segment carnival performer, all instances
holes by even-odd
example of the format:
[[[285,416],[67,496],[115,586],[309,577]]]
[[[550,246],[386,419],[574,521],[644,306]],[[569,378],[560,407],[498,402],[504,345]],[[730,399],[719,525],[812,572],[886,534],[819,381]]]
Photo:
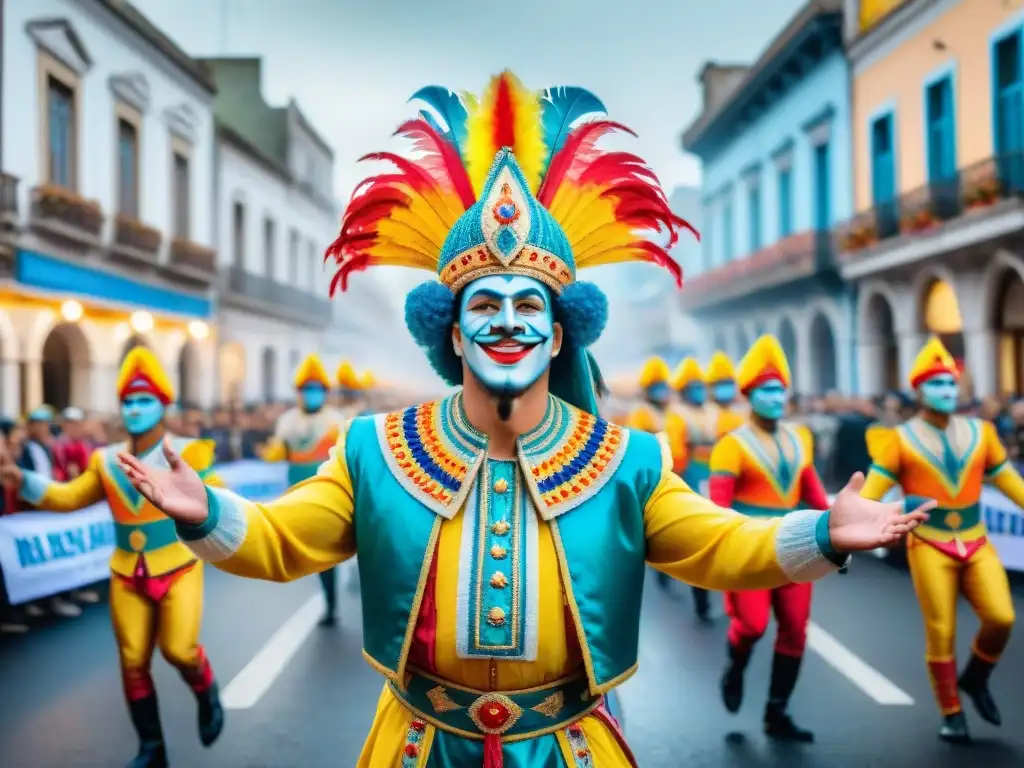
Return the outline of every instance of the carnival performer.
[[[990,422],[954,415],[959,397],[959,368],[939,339],[933,337],[922,347],[908,378],[921,403],[917,415],[899,427],[872,426],[868,439],[872,464],[862,494],[872,500],[881,498],[895,485],[901,486],[908,507],[921,497],[938,500],[929,522],[907,539],[907,555],[911,576],[924,619],[927,668],[942,719],[940,738],[957,744],[971,741],[958,693],[958,686],[973,702],[980,718],[998,727],[1002,718],[989,688],[989,679],[1009,640],[1015,617],[1014,604],[1005,570],[994,546],[988,541],[980,503],[984,483],[992,484],[1018,506],[1024,506],[1024,484]],[[959,678],[955,656],[957,601],[961,594],[969,601],[981,624],[972,646],[972,654]]]
[[[168,449],[171,471],[154,471],[127,455],[123,459],[136,484],[175,518],[194,551],[229,573],[270,580],[292,580],[357,555],[363,604],[364,655],[386,679],[359,768],[509,766],[622,768],[635,765],[603,698],[636,670],[642,584],[646,560],[677,577],[713,589],[754,589],[812,580],[835,570],[846,552],[895,541],[927,514],[863,499],[856,484],[841,494],[830,512],[799,511],[778,520],[755,520],[718,507],[694,493],[674,474],[662,440],[605,422],[597,416],[588,346],[597,339],[607,319],[607,302],[596,286],[575,279],[582,267],[635,260],[660,264],[681,275],[662,247],[644,239],[652,229],[664,229],[669,247],[686,223],[671,213],[663,192],[639,157],[600,151],[595,140],[620,126],[594,116],[605,111],[596,96],[573,86],[530,92],[509,72],[494,78],[481,98],[462,98],[440,86],[417,92],[427,111],[398,130],[421,147],[417,160],[385,154],[399,170],[366,180],[346,209],[340,236],[327,253],[340,264],[334,284],[344,290],[354,272],[375,264],[416,266],[438,275],[410,292],[405,322],[441,377],[462,389],[441,400],[352,422],[318,475],[270,504],[254,504],[221,489],[210,489]]]
[[[344,360],[339,364],[336,374],[336,378],[338,386],[338,403],[343,415],[347,419],[353,418],[359,415],[362,409],[360,401],[363,388],[362,378],[348,360]]]
[[[724,436],[714,447],[710,460],[710,495],[713,502],[756,518],[789,518],[800,507],[826,511],[829,506],[828,497],[813,464],[813,442],[808,429],[782,423],[791,385],[790,366],[776,337],[766,335],[759,338],[743,357],[736,375],[736,385],[751,406],[750,422]],[[727,711],[737,713],[743,700],[744,674],[753,648],[765,632],[772,613],[778,624],[767,705],[764,714],[764,732],[775,739],[811,742],[814,734],[796,725],[788,712],[788,703],[796,684],[806,642],[806,632],[811,609],[812,585],[808,582],[778,585],[770,589],[739,589],[726,593],[726,606],[729,617],[727,666],[721,681],[721,694]]]
[[[706,370],[706,382],[709,393],[708,409],[717,420],[719,436],[723,436],[746,422],[744,410],[740,401],[734,366],[728,356],[724,352],[718,351],[712,355]]]
[[[671,377],[671,370],[663,358],[655,356],[648,359],[642,368],[638,378],[638,383],[643,401],[628,416],[626,426],[631,429],[654,433],[664,432],[666,428],[666,416],[671,397],[669,382]]]
[[[313,476],[339,438],[344,421],[341,413],[327,403],[332,381],[318,355],[309,354],[295,371],[294,380],[298,403],[296,407],[285,412],[277,420],[274,437],[264,450],[262,458],[269,462],[288,461],[287,483],[293,486]],[[325,612],[320,622],[321,627],[335,626],[337,607],[337,568],[331,567],[318,573],[325,599]]]
[[[221,484],[211,469],[215,449],[209,442],[168,435],[164,426],[165,410],[174,400],[174,388],[157,358],[147,347],[134,347],[124,358],[116,384],[123,424],[129,436],[128,442],[95,450],[85,471],[68,483],[53,482],[45,476],[7,463],[0,470],[6,482],[19,488],[21,499],[38,508],[56,512],[74,512],[106,499],[113,514],[115,546],[111,561],[110,606],[119,653],[123,688],[140,744],[137,757],[128,764],[130,768],[162,768],[168,764],[156,693],[150,670],[154,648],[158,648],[170,664],[177,668],[197,699],[199,736],[203,746],[213,745],[223,729],[224,715],[212,669],[199,638],[203,599],[203,566],[189,548],[179,542],[174,523],[133,486],[122,469],[117,455],[132,455],[135,465],[159,471],[167,467],[165,451],[173,451],[175,461],[212,488]]]
[[[691,356],[682,361],[672,377],[672,388],[678,395],[678,402],[671,407],[667,430],[674,460],[674,468],[691,489],[705,497],[709,497],[709,464],[711,452],[718,438],[718,412],[707,408],[707,396],[705,378],[698,362]],[[694,585],[692,589],[696,614],[700,620],[707,621],[710,617],[710,600],[708,591]]]

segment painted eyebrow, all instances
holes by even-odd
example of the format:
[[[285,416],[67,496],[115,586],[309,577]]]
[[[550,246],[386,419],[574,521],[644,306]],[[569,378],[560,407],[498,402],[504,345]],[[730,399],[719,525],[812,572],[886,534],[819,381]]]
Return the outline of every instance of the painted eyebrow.
[[[483,287],[471,296],[468,301],[473,301],[479,298],[487,298],[499,300],[507,298],[507,294],[500,293]],[[515,293],[512,298],[516,299],[535,298],[539,299],[543,302],[547,301],[544,295],[539,289],[531,287]]]

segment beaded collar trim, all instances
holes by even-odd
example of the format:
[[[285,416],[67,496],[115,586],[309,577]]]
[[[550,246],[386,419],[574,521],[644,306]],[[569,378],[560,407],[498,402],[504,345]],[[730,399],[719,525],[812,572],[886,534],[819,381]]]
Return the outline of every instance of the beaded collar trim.
[[[379,444],[393,475],[410,494],[437,514],[450,520],[463,504],[487,452],[488,437],[476,430],[465,417],[461,392],[450,397],[375,417]],[[535,429],[518,439],[518,459],[535,505],[545,520],[550,520],[578,506],[598,492],[612,478],[624,455],[629,433],[620,427],[584,412],[550,395],[545,417]]]

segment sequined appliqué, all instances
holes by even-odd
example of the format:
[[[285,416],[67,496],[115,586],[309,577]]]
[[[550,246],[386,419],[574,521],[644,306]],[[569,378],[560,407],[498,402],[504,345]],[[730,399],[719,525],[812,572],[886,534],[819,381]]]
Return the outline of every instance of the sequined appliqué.
[[[593,768],[594,765],[588,743],[582,727],[579,723],[573,723],[564,730],[566,736],[574,758],[574,768]]]
[[[401,768],[417,768],[422,750],[422,744],[427,725],[422,721],[414,719],[410,723],[402,753],[402,757]]]

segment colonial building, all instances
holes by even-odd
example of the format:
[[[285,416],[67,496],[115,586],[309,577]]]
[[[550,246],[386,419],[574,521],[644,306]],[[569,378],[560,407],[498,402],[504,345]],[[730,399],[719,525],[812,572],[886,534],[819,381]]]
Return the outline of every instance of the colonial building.
[[[683,308],[709,327],[713,347],[740,356],[757,336],[768,331],[778,336],[794,369],[795,389],[804,394],[849,388],[853,373],[853,305],[840,279],[829,233],[832,225],[852,215],[849,119],[849,74],[842,48],[842,0],[813,0],[802,7],[752,65],[707,64],[700,74],[704,95],[703,111],[682,136],[682,147],[702,159],[704,205],[702,262],[684,283]]]
[[[1024,391],[1024,211],[1019,200],[1024,188],[1024,8],[1021,3],[972,0],[847,0],[847,41],[853,76],[852,119],[856,216],[841,228],[837,239],[842,275],[859,285],[857,307],[859,381],[862,392],[873,393],[903,384],[915,354],[929,333],[938,333],[966,368],[965,380],[976,395]]]
[[[261,60],[257,58],[204,59],[219,87],[215,107],[217,124],[216,209],[221,273],[219,319],[220,362],[220,400],[258,401],[290,398],[292,372],[306,354],[320,350],[333,318],[328,296],[329,280],[323,268],[323,251],[337,234],[339,215],[333,196],[333,150],[310,124],[294,101],[282,106],[268,105],[261,93]]]
[[[155,349],[178,384],[182,400],[208,404],[213,396],[211,319],[214,305],[210,295],[216,268],[212,237],[213,82],[206,70],[182,51],[129,4],[110,0],[34,0],[0,4],[3,55],[0,207],[3,226],[0,250],[0,409],[11,415],[43,402],[109,412],[115,405],[114,382],[119,362],[128,347],[142,342]]]

